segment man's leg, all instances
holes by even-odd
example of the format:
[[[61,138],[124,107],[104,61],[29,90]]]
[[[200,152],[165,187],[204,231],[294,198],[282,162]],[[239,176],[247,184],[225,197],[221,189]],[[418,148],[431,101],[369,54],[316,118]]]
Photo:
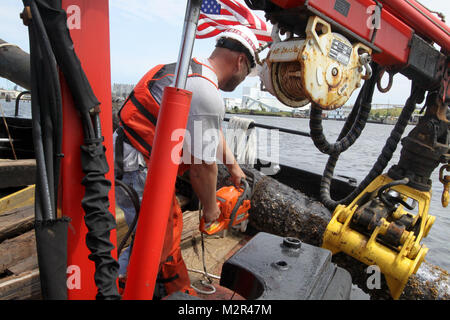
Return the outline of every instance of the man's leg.
[[[182,211],[174,194],[173,204],[171,212],[172,220],[172,238],[170,241],[167,236],[164,245],[160,275],[160,281],[164,286],[166,295],[169,295],[175,292],[179,291],[193,295],[197,295],[190,285],[190,281],[187,269],[182,256],[180,245],[181,237],[183,226],[183,218]],[[168,230],[169,228],[170,222],[168,225]]]
[[[145,181],[147,173],[147,169],[142,167],[141,166],[138,170],[129,172],[124,172],[122,182],[128,185],[134,189],[137,193],[139,197],[139,201],[142,201],[143,192],[145,185]],[[120,207],[124,213],[125,219],[129,228],[134,220],[136,214],[134,205],[129,196],[120,186],[116,186],[115,191],[116,204]],[[121,254],[119,258],[119,276],[125,276],[129,260],[130,254],[130,249],[128,246]]]
[[[161,266],[160,279],[164,279],[162,283],[165,289],[165,294],[169,295],[174,292],[180,291],[195,295],[195,291],[190,286],[190,281],[186,267],[182,258],[180,244],[183,225],[183,220],[182,211],[174,194],[172,207],[167,227],[161,259]],[[134,188],[137,192],[141,202],[145,183],[147,170],[139,170],[131,172],[125,172],[122,181]],[[116,187],[116,201],[119,206],[124,212],[126,223],[130,226],[135,216],[134,206],[126,193],[118,187]],[[121,254],[119,258],[119,276],[125,278],[131,251],[129,246]]]

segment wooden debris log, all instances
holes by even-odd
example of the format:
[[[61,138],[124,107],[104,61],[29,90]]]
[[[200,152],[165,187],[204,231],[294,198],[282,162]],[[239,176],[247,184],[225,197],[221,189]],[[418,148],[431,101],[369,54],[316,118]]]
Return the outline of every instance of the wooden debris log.
[[[18,160],[0,159],[0,189],[16,187],[20,187],[35,184],[36,168],[36,159],[22,159]]]
[[[4,279],[0,279],[0,300],[41,300],[41,294],[39,276],[39,271],[37,268],[30,271],[27,271],[19,275],[13,275],[9,277]]]
[[[17,84],[26,89],[30,90],[30,59],[29,54],[25,52],[17,46],[13,44],[9,44],[1,38],[0,41],[0,76],[9,80]]]
[[[17,208],[7,212],[2,212],[0,215],[0,242],[9,238],[19,235],[28,231],[32,229],[34,225],[34,205],[31,205],[20,208]]]
[[[34,230],[32,230],[14,238],[3,241],[0,245],[0,274],[4,273],[12,267],[20,263],[24,260],[28,258],[36,253],[36,244]]]
[[[37,299],[41,299],[39,274],[34,227],[34,205],[20,206],[20,200],[23,203],[28,203],[30,197],[34,199],[34,188],[27,188],[23,194],[18,193],[13,197],[6,198],[4,203],[0,203],[0,208],[4,208],[0,211],[0,300],[21,299],[19,300]],[[188,239],[198,232],[198,222],[199,224],[198,212],[190,212],[188,211],[183,214],[184,229],[183,227],[182,241]],[[127,233],[128,229],[123,212],[120,208],[116,208],[117,242],[119,244]],[[181,205],[185,205],[188,200],[182,196],[177,195]]]
[[[314,200],[302,193],[287,186],[268,176],[264,176],[258,171],[250,169],[255,179],[251,205],[249,226],[258,231],[270,233],[285,237],[290,236],[295,237],[306,243],[316,246],[321,246],[323,234],[332,216],[331,212],[318,201]],[[436,300],[441,299],[450,300],[450,279],[447,272],[440,267],[424,262],[415,275],[411,276],[400,298],[409,300],[422,299]],[[390,299],[390,295],[382,275],[380,289],[369,290],[367,286],[368,280],[372,273],[368,273],[366,265],[343,253],[338,253],[333,258],[333,262],[349,271],[355,284],[374,299]],[[224,167],[219,167],[218,186],[226,185],[229,175]]]
[[[250,211],[251,218],[250,221],[251,226],[261,231],[286,236],[294,236],[311,245],[320,246],[322,236],[331,218],[331,213],[322,204],[287,186],[282,184],[267,176],[259,180],[255,186],[252,198],[252,207]]]

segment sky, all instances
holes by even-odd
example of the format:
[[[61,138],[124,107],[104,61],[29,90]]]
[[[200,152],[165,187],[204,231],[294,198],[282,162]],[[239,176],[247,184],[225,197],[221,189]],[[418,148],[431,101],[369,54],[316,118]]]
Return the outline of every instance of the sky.
[[[111,59],[111,77],[112,83],[136,84],[145,72],[157,64],[175,62],[178,56],[187,1],[175,0],[110,0],[110,37]],[[28,34],[27,29],[18,17],[23,8],[22,0],[0,0],[0,38],[10,43],[16,44],[25,51],[29,53]],[[390,92],[383,94],[376,91],[374,95],[373,103],[384,104],[401,104],[405,102],[410,90],[410,81],[398,73],[394,78],[394,84]],[[215,40],[211,39],[196,39],[194,46],[193,56],[202,57],[208,57],[214,48]],[[443,12],[447,19],[447,25],[450,20],[450,0],[421,0],[420,2],[431,10]],[[223,97],[242,97],[243,86],[249,86],[259,83],[259,78],[248,78],[231,93],[222,93]],[[14,84],[0,77],[0,87],[13,88]],[[347,104],[351,104],[356,98],[357,93],[355,91]],[[255,12],[264,19],[264,14],[261,10]]]

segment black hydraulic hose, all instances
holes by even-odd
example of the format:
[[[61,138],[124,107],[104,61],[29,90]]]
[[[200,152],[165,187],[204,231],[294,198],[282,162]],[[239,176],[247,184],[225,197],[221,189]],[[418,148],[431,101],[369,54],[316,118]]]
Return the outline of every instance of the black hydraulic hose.
[[[396,200],[394,201],[401,204],[412,211],[414,208],[401,199],[397,198],[389,197],[389,200],[386,196],[384,192],[394,186],[401,185],[406,185],[411,181],[407,177],[402,179],[393,181],[385,185],[378,190],[377,195],[384,204],[389,207],[394,207],[394,204],[390,201],[392,200]]]
[[[40,110],[39,83],[38,75],[43,73],[41,69],[42,65],[40,62],[42,58],[41,52],[36,31],[33,27],[29,27],[30,50],[33,54],[33,58],[30,59],[31,71],[31,89],[33,93],[31,97],[32,103],[32,123],[33,141],[35,153],[37,170],[36,173],[36,193],[35,216],[35,221],[50,220],[51,218],[52,203],[45,165],[44,148],[41,138],[42,132]]]
[[[338,159],[339,159],[340,153],[335,153],[330,155],[328,160],[322,177],[321,184],[321,191],[326,195],[330,194],[331,181],[332,181],[334,169]],[[346,120],[337,140],[338,141],[345,137],[351,129],[354,123],[359,112],[359,108],[354,107],[349,115]],[[357,100],[355,105],[362,107],[359,101],[362,97],[358,94]]]
[[[81,183],[85,188],[85,193],[81,202],[81,205],[85,213],[84,218],[85,224],[88,230],[85,237],[86,245],[90,252],[88,258],[95,263],[95,267],[94,280],[98,290],[96,299],[120,299],[115,281],[117,278],[118,264],[117,260],[112,257],[111,253],[115,248],[110,239],[111,231],[116,228],[116,223],[114,217],[109,211],[109,191],[111,187],[111,182],[105,178],[105,174],[109,171],[109,168],[104,151],[104,147],[100,139],[89,139],[89,144],[85,138],[86,144],[81,146],[81,165],[85,174]]]
[[[62,148],[62,102],[60,90],[58,72],[55,59],[40,12],[37,7],[35,1],[24,0],[25,6],[30,8],[32,20],[23,19],[29,27],[31,77],[32,121],[32,130],[37,170],[36,177],[35,218],[35,234],[41,292],[43,299],[60,300],[67,299],[67,234],[69,219],[65,217],[61,218],[57,217],[58,188],[60,169],[60,155]],[[18,104],[16,104],[16,115],[18,112]]]
[[[79,110],[80,114],[90,113],[94,107],[100,105],[85,74],[80,61],[75,51],[73,44],[67,25],[67,15],[61,6],[61,0],[34,0],[38,5],[42,15],[46,16],[44,23],[59,67],[64,76],[68,87],[72,95],[75,107]]]
[[[409,177],[408,179],[407,177],[402,179],[393,181],[383,186],[378,190],[377,195],[379,197],[387,190],[394,186],[401,185],[405,185],[409,183]]]
[[[406,103],[396,124],[393,129],[384,146],[381,153],[369,173],[358,186],[357,188],[343,199],[336,201],[330,198],[330,186],[335,166],[338,159],[338,154],[331,155],[327,163],[324,173],[322,177],[320,194],[322,203],[329,209],[333,210],[340,204],[348,204],[368,186],[370,182],[382,173],[391,159],[403,134],[405,129],[418,101],[423,98],[424,90],[417,87],[413,81],[411,90],[411,94]]]
[[[62,101],[59,82],[58,72],[50,41],[39,11],[35,3],[31,2],[30,7],[33,18],[32,27],[35,33],[36,39],[39,39],[36,44],[40,49],[41,57],[40,62],[42,65],[39,74],[41,84],[36,92],[40,101],[39,109],[42,132],[43,147],[49,192],[52,203],[52,210],[49,214],[48,219],[52,220],[56,219],[57,197],[56,193],[58,189],[60,170],[62,146]]]
[[[45,88],[40,88],[40,89],[48,99],[48,104],[44,103],[41,103],[41,116],[42,136],[41,138],[43,141],[44,150],[45,166],[47,172],[48,186],[49,191],[52,202],[52,209],[50,214],[50,220],[54,220],[56,218],[55,209],[56,208],[55,201],[55,188],[54,184],[53,159],[53,124],[50,115],[49,106],[51,103],[49,96],[49,93],[51,85],[50,83],[49,86]],[[46,78],[45,74],[40,74],[41,83],[45,83]],[[44,70],[48,70],[44,58],[43,64]]]
[[[116,179],[115,181],[116,185],[120,186],[127,194],[132,202],[135,210],[135,215],[133,220],[129,227],[129,228],[126,234],[118,247],[118,256],[120,256],[120,254],[129,238],[134,231],[137,224],[138,219],[140,210],[140,202],[139,197],[135,189],[121,181],[121,180]]]
[[[328,154],[342,153],[350,147],[359,137],[364,128],[371,110],[371,105],[373,93],[380,74],[380,68],[376,63],[372,63],[372,67],[373,73],[371,78],[365,81],[354,106],[359,112],[350,130],[335,143],[332,144],[328,142],[323,132],[322,121],[322,110],[314,103],[311,104],[310,120],[309,124],[311,137],[315,146],[323,153]]]
[[[102,137],[102,133],[101,124],[99,113],[95,113],[94,118],[94,127],[95,135],[97,138],[101,138]]]
[[[41,118],[42,134],[42,138],[44,149],[45,167],[47,172],[48,186],[52,203],[52,211],[50,220],[56,219],[56,207],[57,207],[55,194],[55,190],[57,190],[57,184],[55,187],[54,166],[54,124],[51,115],[53,110],[52,106],[54,102],[54,98],[52,93],[54,85],[53,85],[52,81],[49,81],[47,73],[43,73],[39,75],[40,77],[40,83],[44,83],[48,84],[40,87],[40,95],[44,97],[41,101],[40,108]],[[42,48],[42,52],[45,52],[45,56],[42,62],[43,70],[49,72],[49,64],[47,58],[47,48]]]
[[[109,211],[109,201],[108,194],[112,183],[104,177],[109,170],[104,147],[102,143],[101,130],[97,117],[100,103],[97,99],[83,70],[80,62],[74,50],[74,46],[67,25],[67,15],[61,6],[61,0],[23,0],[24,4],[32,8],[32,23],[35,23],[35,11],[37,17],[42,16],[42,21],[55,59],[66,81],[76,108],[79,112],[84,134],[84,143],[81,147],[81,163],[82,169],[85,174],[81,182],[85,187],[85,192],[81,205],[85,213],[84,220],[88,230],[86,237],[86,245],[91,252],[88,258],[95,262],[95,270],[94,279],[98,290],[96,299],[120,299],[116,284],[117,273],[119,265],[111,254],[114,247],[110,240],[110,231],[117,227],[113,216]],[[56,152],[58,161],[60,153]],[[54,90],[55,88],[48,87],[49,90]],[[47,111],[52,110],[50,105]],[[43,39],[41,36],[35,39]],[[47,63],[53,63],[49,59]],[[95,124],[92,123],[94,118]]]
[[[267,0],[245,0],[246,5],[251,9],[254,10],[264,10],[266,9],[268,5],[267,4]]]

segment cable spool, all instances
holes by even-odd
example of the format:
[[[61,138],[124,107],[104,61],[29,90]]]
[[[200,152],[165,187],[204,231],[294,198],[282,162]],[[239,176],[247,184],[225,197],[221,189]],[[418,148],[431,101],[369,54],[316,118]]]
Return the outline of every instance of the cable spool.
[[[265,75],[261,77],[266,88],[273,87],[273,93],[282,103],[295,108],[301,107],[312,101],[322,110],[331,110],[341,107],[349,98],[356,88],[360,87],[361,78],[366,80],[371,77],[370,62],[371,49],[361,43],[352,44],[349,40],[340,34],[332,32],[330,24],[316,16],[311,16],[308,21],[306,29],[306,38],[290,37],[282,42],[278,37],[271,36],[275,39],[265,63],[270,71],[270,82],[268,87]]]
[[[277,62],[272,64],[271,76],[273,88],[276,93],[277,98],[283,103],[292,107],[296,108],[304,106],[309,103],[309,99],[305,96],[302,84],[300,80],[301,74],[301,67],[300,62],[294,61],[292,62]]]

